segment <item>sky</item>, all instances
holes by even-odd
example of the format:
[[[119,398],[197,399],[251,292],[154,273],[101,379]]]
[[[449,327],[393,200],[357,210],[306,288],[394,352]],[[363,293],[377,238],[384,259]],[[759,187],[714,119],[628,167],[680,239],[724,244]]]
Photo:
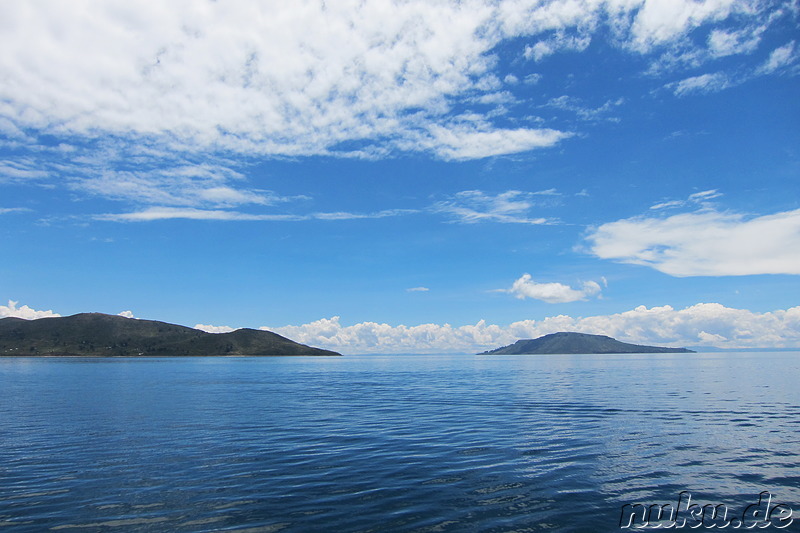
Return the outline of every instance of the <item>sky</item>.
[[[269,329],[304,343],[348,353],[472,353],[562,330],[606,334],[628,342],[721,348],[800,347],[800,5],[797,0],[359,0],[275,2],[271,1],[37,1],[0,3],[0,304],[0,316],[37,317],[97,312],[164,321],[220,333],[241,327]]]

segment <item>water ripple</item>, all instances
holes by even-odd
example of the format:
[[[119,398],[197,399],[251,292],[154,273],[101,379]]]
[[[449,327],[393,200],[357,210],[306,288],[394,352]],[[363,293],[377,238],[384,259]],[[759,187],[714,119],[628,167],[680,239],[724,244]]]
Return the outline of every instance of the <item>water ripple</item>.
[[[518,357],[350,357],[321,360],[316,358],[80,359],[0,359],[0,528],[16,531],[221,531],[258,532],[333,530],[347,532],[390,531],[617,531],[621,504],[637,502],[668,503],[685,489],[703,501],[746,507],[764,489],[800,510],[800,467],[797,462],[800,395],[793,378],[800,374],[800,354],[767,354],[611,356]],[[757,372],[768,362],[786,370],[777,376]]]

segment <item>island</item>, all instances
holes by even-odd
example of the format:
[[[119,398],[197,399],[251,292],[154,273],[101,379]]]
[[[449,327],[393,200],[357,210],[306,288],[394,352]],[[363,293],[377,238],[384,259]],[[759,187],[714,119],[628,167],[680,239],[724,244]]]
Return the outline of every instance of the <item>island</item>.
[[[209,333],[192,328],[158,321],[137,319],[99,313],[83,313],[65,317],[51,317],[32,320],[10,317],[0,319],[0,356],[84,356],[107,357],[156,356],[339,356],[337,352],[306,346],[269,331],[243,328],[227,333]]]
[[[512,355],[535,354],[610,354],[633,353],[695,353],[685,348],[675,348],[648,346],[625,343],[604,335],[596,335],[572,332],[559,332],[532,339],[520,340],[511,345],[484,352],[478,355]]]

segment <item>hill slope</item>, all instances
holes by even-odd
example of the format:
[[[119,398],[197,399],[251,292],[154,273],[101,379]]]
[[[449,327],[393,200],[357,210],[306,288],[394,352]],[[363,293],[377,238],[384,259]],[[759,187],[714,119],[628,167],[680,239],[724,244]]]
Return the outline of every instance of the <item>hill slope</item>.
[[[335,352],[306,346],[271,332],[251,329],[240,329],[229,333],[213,334],[187,327],[155,321],[134,319],[97,313],[85,313],[64,317],[27,320],[16,318],[0,318],[0,355],[29,356],[59,355],[96,356],[194,356],[217,355],[341,355]]]
[[[647,346],[624,343],[607,336],[568,332],[559,332],[534,339],[520,340],[511,345],[485,352],[480,355],[553,354],[602,354],[625,353],[694,353],[684,348],[671,348]]]

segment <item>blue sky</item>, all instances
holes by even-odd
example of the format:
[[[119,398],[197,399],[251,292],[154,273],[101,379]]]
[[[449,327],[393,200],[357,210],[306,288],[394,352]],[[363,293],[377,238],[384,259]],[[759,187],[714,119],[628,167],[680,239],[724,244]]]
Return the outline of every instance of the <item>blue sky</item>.
[[[477,1],[460,2],[172,2],[163,7],[137,2],[31,2],[0,5],[0,303],[0,316],[36,317],[99,310],[217,330],[262,326],[307,343],[351,353],[476,351],[564,329],[607,334],[630,341],[719,347],[800,346],[800,97],[800,6],[797,1],[663,0]]]

